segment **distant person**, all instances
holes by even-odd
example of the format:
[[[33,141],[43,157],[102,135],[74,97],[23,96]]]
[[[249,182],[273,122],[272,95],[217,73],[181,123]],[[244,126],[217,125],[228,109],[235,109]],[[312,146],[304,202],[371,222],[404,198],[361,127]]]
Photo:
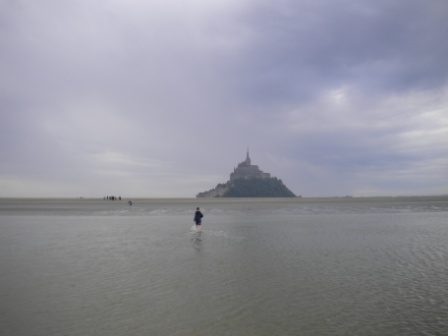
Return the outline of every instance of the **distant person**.
[[[204,217],[202,213],[201,212],[199,207],[197,207],[196,210],[194,218],[194,222],[196,223],[196,231],[201,231],[201,219]]]

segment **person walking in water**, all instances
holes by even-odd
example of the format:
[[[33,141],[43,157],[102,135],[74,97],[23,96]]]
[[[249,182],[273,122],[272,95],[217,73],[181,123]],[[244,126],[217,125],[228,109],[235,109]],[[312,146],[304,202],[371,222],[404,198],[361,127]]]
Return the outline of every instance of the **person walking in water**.
[[[204,217],[202,213],[201,212],[199,207],[197,207],[196,210],[194,217],[194,221],[196,224],[196,230],[197,232],[201,231],[201,219]]]

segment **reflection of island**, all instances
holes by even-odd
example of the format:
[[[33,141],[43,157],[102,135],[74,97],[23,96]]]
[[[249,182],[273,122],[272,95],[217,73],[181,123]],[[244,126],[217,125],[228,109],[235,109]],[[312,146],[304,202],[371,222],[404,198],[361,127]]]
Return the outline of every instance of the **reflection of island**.
[[[257,165],[252,165],[248,150],[246,160],[238,164],[238,165],[230,175],[230,180],[223,184],[219,184],[214,188],[208,191],[199,193],[196,197],[201,198],[228,197],[295,197],[295,195],[285,186],[281,180],[270,176],[270,174],[261,171]]]

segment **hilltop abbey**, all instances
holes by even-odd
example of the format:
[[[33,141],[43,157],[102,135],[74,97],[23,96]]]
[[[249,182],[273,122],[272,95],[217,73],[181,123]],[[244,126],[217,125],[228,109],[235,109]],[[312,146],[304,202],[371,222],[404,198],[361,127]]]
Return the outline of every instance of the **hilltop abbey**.
[[[282,182],[282,181],[260,170],[258,166],[252,164],[249,154],[249,150],[247,150],[246,159],[237,166],[230,175],[230,180],[223,184],[219,184],[211,190],[199,193],[196,197],[201,198],[230,197],[296,197]]]
[[[263,179],[270,178],[270,174],[269,173],[265,173],[259,169],[260,168],[256,165],[252,165],[248,149],[247,153],[246,160],[238,164],[238,165],[230,175],[230,182],[232,182],[236,180],[237,179],[248,179],[259,178]]]

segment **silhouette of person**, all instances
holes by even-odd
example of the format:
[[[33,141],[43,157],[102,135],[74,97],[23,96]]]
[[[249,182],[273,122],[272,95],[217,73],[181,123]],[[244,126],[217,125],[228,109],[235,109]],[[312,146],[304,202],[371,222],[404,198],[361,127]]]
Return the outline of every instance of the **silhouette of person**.
[[[197,207],[196,210],[194,217],[194,221],[196,224],[196,231],[201,231],[202,218],[204,217],[202,213],[201,212],[199,207]]]

